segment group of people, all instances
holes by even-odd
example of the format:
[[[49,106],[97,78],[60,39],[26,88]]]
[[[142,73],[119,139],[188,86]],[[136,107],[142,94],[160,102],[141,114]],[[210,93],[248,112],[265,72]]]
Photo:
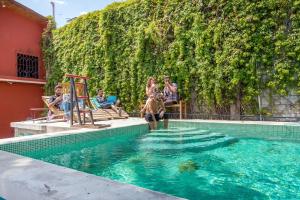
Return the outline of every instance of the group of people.
[[[55,94],[49,98],[49,107],[54,107],[58,109],[59,110],[64,111],[64,116],[63,116],[66,121],[70,120],[71,103],[70,98],[70,94],[63,94],[63,87],[61,84],[57,84],[55,88]],[[117,102],[108,102],[104,92],[102,89],[99,89],[97,94],[96,99],[99,105],[99,108],[107,109],[111,109],[113,110],[121,116],[122,109],[119,106],[121,101],[117,100],[115,101]],[[49,119],[53,118],[53,113],[49,110],[48,117]],[[83,103],[82,99],[78,99],[79,107],[82,107]],[[72,104],[75,105],[75,104],[76,103]]]
[[[162,118],[164,121],[164,127],[167,128],[168,124],[168,116],[166,112],[166,105],[177,103],[178,99],[177,90],[177,85],[174,83],[172,83],[169,76],[164,76],[164,88],[162,92],[159,89],[159,87],[156,82],[155,78],[151,77],[150,76],[147,82],[146,89],[147,100],[145,105],[140,112],[145,113],[145,118],[149,123],[150,129],[156,129],[158,123]],[[62,85],[58,84],[55,88],[55,95],[51,96],[49,102],[49,107],[55,107],[60,110],[64,111],[64,120],[70,120],[70,113],[72,109],[71,107],[70,96],[69,94],[63,94],[63,89]],[[99,89],[96,98],[100,108],[106,109],[110,109],[110,108],[120,115],[122,110],[119,106],[120,102],[118,99],[115,103],[108,102],[104,92],[102,89]],[[83,105],[83,101],[79,99],[79,107]],[[52,113],[49,111],[48,117],[51,118]]]
[[[162,119],[164,120],[164,128],[168,128],[168,115],[166,112],[166,105],[170,105],[176,103],[177,103],[178,99],[177,90],[177,85],[174,83],[172,83],[169,76],[164,76],[164,87],[163,92],[160,92],[159,88],[154,77],[149,77],[147,82],[146,89],[147,100],[144,107],[142,108],[141,113],[145,113],[145,120],[150,123],[149,124],[151,130],[156,129],[159,121]]]

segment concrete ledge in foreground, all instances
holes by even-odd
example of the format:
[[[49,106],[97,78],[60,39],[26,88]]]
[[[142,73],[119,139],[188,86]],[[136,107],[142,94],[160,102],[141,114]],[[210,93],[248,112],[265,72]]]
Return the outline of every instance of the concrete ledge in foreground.
[[[55,165],[41,161],[6,152],[0,150],[0,196],[6,199],[13,200],[66,200],[130,200],[169,200],[182,199],[176,197],[142,188],[133,185],[121,183],[93,175],[71,169]]]

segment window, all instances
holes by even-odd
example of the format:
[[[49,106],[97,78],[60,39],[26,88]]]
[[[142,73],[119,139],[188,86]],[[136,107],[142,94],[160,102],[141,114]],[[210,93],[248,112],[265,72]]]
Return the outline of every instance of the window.
[[[17,72],[18,72],[17,76],[20,77],[30,78],[34,78],[38,79],[38,57],[28,55],[20,54],[18,52],[17,57]]]

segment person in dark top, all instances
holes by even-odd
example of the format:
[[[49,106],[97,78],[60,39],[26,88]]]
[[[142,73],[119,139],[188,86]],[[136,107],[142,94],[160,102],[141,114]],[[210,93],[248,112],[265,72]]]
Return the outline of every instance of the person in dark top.
[[[62,107],[63,97],[62,90],[62,86],[60,85],[56,85],[55,90],[55,95],[51,96],[49,100],[49,107],[52,107],[53,106],[57,108],[58,109],[63,110]]]
[[[70,120],[70,114],[71,106],[70,102],[66,100],[64,102],[63,98],[62,85],[58,84],[55,88],[55,95],[51,96],[49,100],[49,107],[55,107],[60,110],[64,111],[64,119],[66,120]],[[52,117],[52,112],[48,113],[48,117],[51,119]]]
[[[97,100],[101,107],[101,108],[108,109],[112,107],[110,103],[108,103],[105,95],[103,90],[101,89],[98,90],[98,95],[96,97]]]
[[[114,104],[111,103],[107,101],[104,91],[101,89],[99,89],[96,98],[98,102],[99,103],[101,108],[106,109],[110,109],[110,108],[120,115],[121,116],[122,109],[119,107],[117,107],[117,103],[118,105],[119,103],[118,99],[117,102]]]
[[[169,76],[165,76],[164,79],[165,86],[163,92],[165,105],[176,104],[178,100],[177,88],[177,84],[175,83],[171,83],[170,78]]]

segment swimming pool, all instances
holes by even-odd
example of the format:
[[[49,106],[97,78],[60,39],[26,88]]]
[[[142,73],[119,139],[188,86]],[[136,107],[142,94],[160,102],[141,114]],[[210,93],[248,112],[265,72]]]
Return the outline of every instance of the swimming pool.
[[[129,183],[150,189],[190,199],[300,199],[300,149],[299,136],[300,132],[298,126],[264,126],[260,125],[222,124],[190,122],[171,122],[168,130],[161,129],[156,131],[148,132],[146,126],[139,126],[58,137],[13,144],[1,145],[0,149],[16,153],[48,162],[116,180],[125,183]]]

